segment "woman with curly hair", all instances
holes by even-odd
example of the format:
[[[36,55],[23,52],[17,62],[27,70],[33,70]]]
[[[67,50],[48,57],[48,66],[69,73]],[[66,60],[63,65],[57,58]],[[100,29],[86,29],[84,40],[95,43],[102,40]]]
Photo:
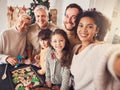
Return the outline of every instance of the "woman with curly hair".
[[[76,34],[77,34],[81,42],[81,44],[75,46],[74,49],[74,53],[71,66],[71,72],[74,78],[74,89],[77,90],[120,90],[120,80],[119,78],[120,76],[120,45],[116,45],[105,43],[99,44],[101,43],[96,44],[96,42],[101,41],[103,41],[108,29],[110,28],[110,24],[108,19],[100,12],[92,10],[93,11],[86,11],[79,15],[76,22],[78,26],[76,30]],[[119,63],[117,63],[115,62],[119,62]],[[77,69],[78,67],[79,69],[79,70]]]

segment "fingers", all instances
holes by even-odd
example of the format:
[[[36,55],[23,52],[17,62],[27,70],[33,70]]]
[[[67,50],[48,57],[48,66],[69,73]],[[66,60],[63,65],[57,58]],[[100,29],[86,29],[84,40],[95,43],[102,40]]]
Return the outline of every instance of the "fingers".
[[[34,58],[35,60],[39,60],[40,59],[40,55],[36,55]]]
[[[9,56],[6,61],[13,66],[17,64],[17,59],[14,57]]]
[[[51,82],[47,81],[49,82],[46,82],[46,84],[50,89],[52,86]]]
[[[24,63],[27,64],[31,64],[32,63],[31,60],[25,60]]]

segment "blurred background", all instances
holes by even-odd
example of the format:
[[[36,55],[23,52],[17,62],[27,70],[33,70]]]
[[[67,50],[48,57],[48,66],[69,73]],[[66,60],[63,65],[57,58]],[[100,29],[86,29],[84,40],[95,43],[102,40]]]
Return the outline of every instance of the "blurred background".
[[[51,13],[52,20],[51,21],[56,24],[60,27],[64,26],[63,25],[64,14],[66,6],[71,3],[76,3],[78,4],[85,10],[93,8],[97,8],[95,9],[101,12],[111,20],[112,24],[111,29],[108,33],[105,39],[105,41],[112,43],[120,43],[120,23],[119,25],[120,19],[120,0],[40,0],[43,2],[48,1],[50,6],[49,9]],[[20,13],[28,12],[28,9],[32,8],[31,6],[32,2],[37,0],[0,0],[0,32],[4,30],[13,25],[16,19]]]

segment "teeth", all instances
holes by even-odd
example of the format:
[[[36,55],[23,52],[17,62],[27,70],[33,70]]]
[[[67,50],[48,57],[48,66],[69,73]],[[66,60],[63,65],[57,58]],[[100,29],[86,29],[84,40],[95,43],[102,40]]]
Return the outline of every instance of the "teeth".
[[[67,25],[71,26],[71,24],[69,22]]]
[[[62,47],[60,46],[56,46],[57,49],[58,47],[58,49]]]
[[[84,37],[89,35],[85,34],[81,34],[81,36],[85,36]]]

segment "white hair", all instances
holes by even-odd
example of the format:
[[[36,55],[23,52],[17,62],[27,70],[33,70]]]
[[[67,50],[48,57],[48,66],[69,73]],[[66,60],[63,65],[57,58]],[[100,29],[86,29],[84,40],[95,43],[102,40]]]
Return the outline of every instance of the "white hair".
[[[47,9],[48,8],[42,5],[39,5],[35,7],[34,12],[34,13],[42,9],[46,11],[46,12],[48,16],[49,10]]]

